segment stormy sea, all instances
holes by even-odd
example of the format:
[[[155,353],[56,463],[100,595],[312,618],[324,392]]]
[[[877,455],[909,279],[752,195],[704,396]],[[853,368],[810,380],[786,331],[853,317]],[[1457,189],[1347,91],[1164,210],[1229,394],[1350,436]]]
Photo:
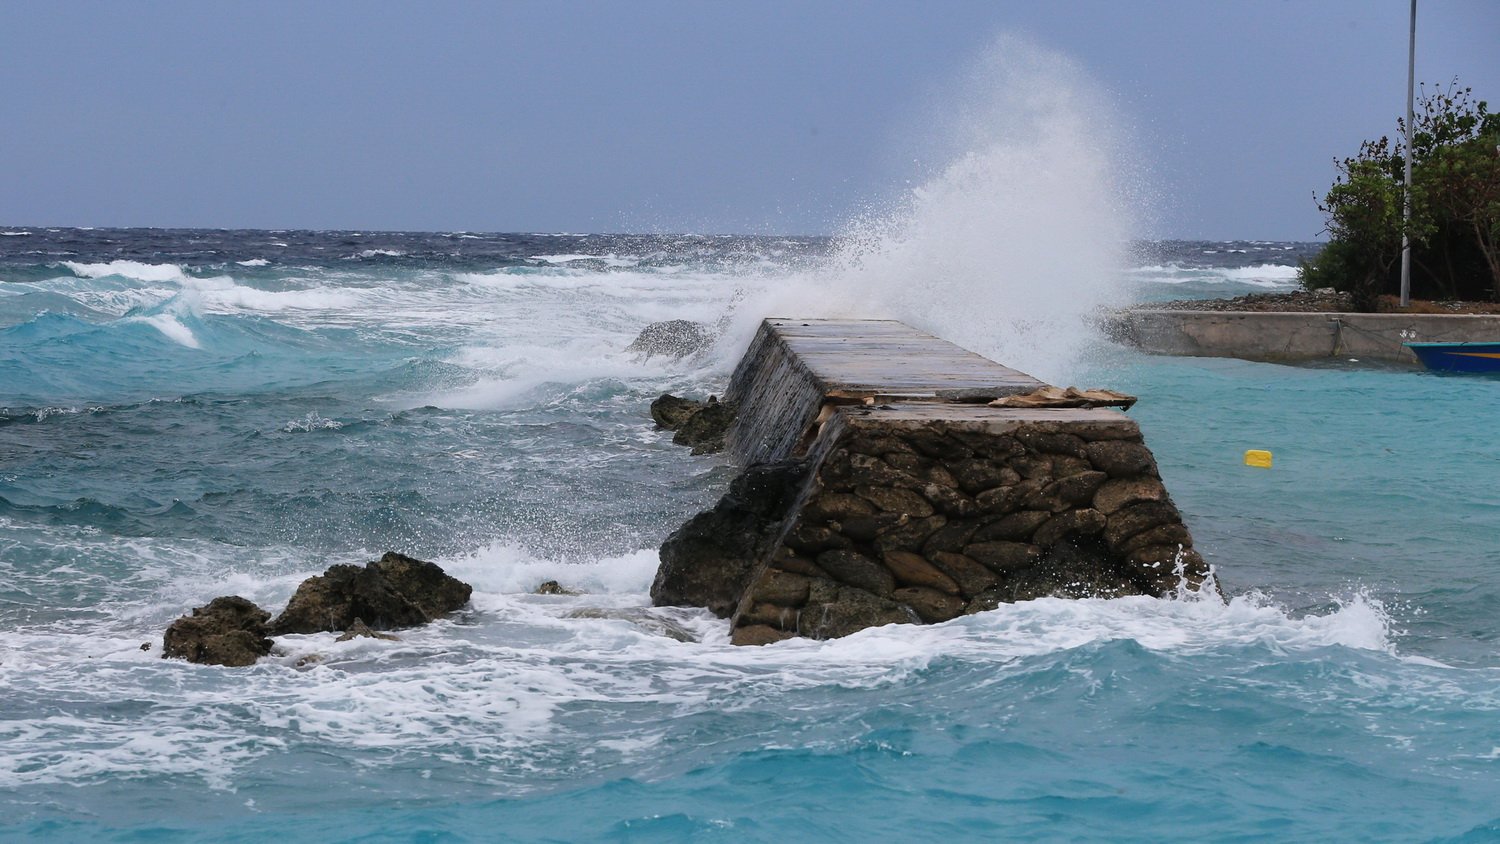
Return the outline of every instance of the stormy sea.
[[[861,238],[185,230],[0,227],[0,839],[73,841],[914,840],[1494,840],[1500,837],[1500,447],[1483,420],[1500,407],[1500,383],[1343,361],[1305,367],[1137,355],[1097,337],[1087,314],[1124,303],[1290,289],[1313,243],[1139,241],[1117,250],[1053,240],[962,250],[930,225]],[[576,609],[645,608],[662,538],[721,494],[736,470],[723,456],[691,456],[648,418],[656,395],[717,393],[760,319],[769,316],[893,316],[1056,383],[1117,388],[1142,397],[1133,410],[1220,589],[1185,599],[1035,599],[938,625],[878,627],[841,639],[732,647],[726,622],[698,609],[657,609],[658,626]],[[162,659],[162,631],[178,615],[228,593],[277,609],[301,580],[337,563],[364,563],[390,549],[433,561],[475,587],[467,609],[389,640],[291,634],[254,667],[226,668]],[[644,325],[672,318],[711,325],[714,346],[682,360],[624,350]],[[1274,451],[1271,471],[1241,465],[1247,447]],[[583,594],[532,595],[548,579]]]

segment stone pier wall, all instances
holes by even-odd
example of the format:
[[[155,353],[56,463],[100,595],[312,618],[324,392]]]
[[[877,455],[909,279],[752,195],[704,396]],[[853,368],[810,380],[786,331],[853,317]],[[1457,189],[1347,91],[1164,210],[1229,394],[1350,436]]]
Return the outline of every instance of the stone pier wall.
[[[763,643],[797,635],[828,639],[883,623],[936,623],[1010,602],[1047,596],[1094,597],[1171,594],[1183,577],[1196,584],[1208,573],[1133,421],[1111,410],[1006,410],[968,406],[899,405],[881,409],[841,408],[829,427],[799,505],[786,521],[772,552],[756,566],[731,620],[736,643]]]
[[[998,409],[972,400],[1013,393],[1042,383],[895,322],[874,338],[859,320],[793,326],[816,337],[812,353],[779,330],[789,321],[768,320],[735,374],[729,395],[741,413],[730,433],[731,452],[756,463],[714,510],[694,518],[667,541],[653,594],[656,603],[704,605],[730,618],[735,644],[763,644],[795,636],[831,638],[888,623],[936,623],[1010,602],[1047,596],[1082,597],[1174,594],[1180,582],[1199,583],[1209,574],[1133,420],[1114,409]],[[841,333],[868,350],[857,379],[835,343]],[[953,361],[969,366],[963,379],[954,379]],[[902,361],[882,374],[878,359]],[[924,374],[924,359],[941,371]]]
[[[1352,358],[1419,365],[1415,355],[1402,344],[1408,342],[1455,342],[1491,340],[1500,333],[1500,316],[1451,314],[1393,314],[1193,311],[1140,309],[1123,312],[1106,321],[1106,329],[1114,339],[1152,354],[1229,357],[1260,361],[1292,363],[1338,358]]]

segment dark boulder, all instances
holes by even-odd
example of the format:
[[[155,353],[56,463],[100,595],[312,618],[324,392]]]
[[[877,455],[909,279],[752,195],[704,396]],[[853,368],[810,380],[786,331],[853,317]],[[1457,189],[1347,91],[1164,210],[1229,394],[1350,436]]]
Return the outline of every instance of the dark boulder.
[[[660,549],[660,565],[651,589],[652,603],[658,606],[702,606],[724,618],[732,614],[756,564],[768,555],[780,533],[783,522],[799,494],[808,470],[807,461],[795,460],[749,467],[731,483],[728,491],[712,509],[694,516],[670,535]]]
[[[689,418],[703,408],[707,403],[679,397],[665,392],[650,404],[650,415],[659,427],[669,430],[676,430]]]
[[[360,619],[356,618],[349,628],[337,638],[336,642],[343,642],[362,637],[390,641],[400,641],[398,636],[373,630]]]
[[[424,624],[464,606],[470,598],[471,586],[444,573],[438,565],[391,552],[366,566],[334,565],[322,575],[309,578],[301,584],[285,609],[270,626],[272,634],[305,633],[347,630],[360,618],[373,630],[387,630]]]
[[[714,340],[713,332],[707,325],[687,320],[678,319],[653,323],[645,327],[625,351],[644,356],[646,360],[658,355],[679,359],[702,351],[710,347]]]
[[[723,450],[725,435],[735,419],[736,407],[730,403],[722,403],[714,396],[710,396],[705,403],[664,394],[652,402],[650,409],[651,416],[658,426],[675,432],[673,442],[678,445],[690,446],[694,455],[716,453]]]
[[[172,623],[164,634],[162,658],[177,658],[196,663],[229,666],[248,666],[270,652],[273,644],[267,636],[270,614],[245,598],[235,596],[217,597],[205,606],[193,609],[191,615],[184,615]]]
[[[719,402],[716,397],[710,396],[707,402],[698,410],[689,416],[677,427],[673,442],[678,445],[690,446],[692,455],[716,453],[724,450],[726,433],[734,421],[736,409],[732,403]]]
[[[762,646],[793,638],[797,634],[766,625],[750,625],[735,628],[730,638],[733,645],[756,646]]]

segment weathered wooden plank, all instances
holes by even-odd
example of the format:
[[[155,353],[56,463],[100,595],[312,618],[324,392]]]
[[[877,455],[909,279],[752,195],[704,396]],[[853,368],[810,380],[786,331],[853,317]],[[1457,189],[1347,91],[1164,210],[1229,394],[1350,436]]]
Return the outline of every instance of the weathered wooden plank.
[[[800,358],[817,379],[832,389],[868,392],[896,397],[937,397],[938,390],[993,391],[994,397],[1032,391],[1045,385],[1039,380],[904,324],[887,320],[805,320],[771,319],[765,322],[788,351]]]
[[[1030,392],[1046,385],[1042,381],[894,320],[804,320],[766,319],[732,378],[725,398],[740,405],[739,420],[726,438],[729,451],[743,462],[752,463],[784,458],[794,452],[828,400],[845,401],[868,398],[872,401],[976,401]]]

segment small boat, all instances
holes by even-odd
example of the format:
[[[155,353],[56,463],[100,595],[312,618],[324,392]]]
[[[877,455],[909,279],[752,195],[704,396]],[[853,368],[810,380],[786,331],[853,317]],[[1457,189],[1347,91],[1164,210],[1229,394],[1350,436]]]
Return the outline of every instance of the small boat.
[[[1473,373],[1500,373],[1500,342],[1410,342],[1403,344],[1413,352],[1427,369],[1435,371]]]

